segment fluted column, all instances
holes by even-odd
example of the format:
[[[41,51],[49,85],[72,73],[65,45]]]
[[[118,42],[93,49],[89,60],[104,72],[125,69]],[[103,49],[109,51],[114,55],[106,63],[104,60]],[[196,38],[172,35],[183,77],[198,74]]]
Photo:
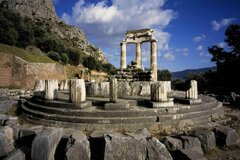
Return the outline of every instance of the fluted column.
[[[126,69],[127,68],[126,61],[126,44],[127,43],[123,42],[119,45],[121,45],[121,58],[120,69]]]
[[[157,40],[154,40],[150,42],[151,44],[151,48],[150,46],[151,50],[151,58],[150,56],[151,61],[150,68],[152,72],[152,81],[157,81]]]
[[[141,43],[136,43],[136,61],[135,59],[137,67],[137,68],[141,68],[142,66],[142,58],[141,47]]]

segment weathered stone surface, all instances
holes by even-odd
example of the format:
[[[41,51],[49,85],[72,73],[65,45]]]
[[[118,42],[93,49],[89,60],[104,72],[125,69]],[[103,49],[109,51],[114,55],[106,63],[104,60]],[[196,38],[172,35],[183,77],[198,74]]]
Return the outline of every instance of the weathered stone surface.
[[[158,81],[160,82],[155,82],[151,83],[151,100],[155,102],[162,102],[169,101],[168,97],[168,93],[171,92],[171,88],[170,84],[172,84],[168,81]]]
[[[190,88],[186,91],[186,98],[189,99],[198,99],[198,92],[197,81],[195,80],[191,80],[190,84]]]
[[[120,101],[116,103],[113,103],[109,102],[111,103],[107,103],[104,105],[104,109],[107,110],[124,110],[129,109],[129,103],[126,101],[120,100],[122,101]]]
[[[44,97],[45,85],[45,80],[35,80],[34,91],[34,96],[37,97],[43,98]]]
[[[155,138],[146,137],[145,135],[141,134],[127,133],[124,135],[116,133],[112,133],[114,134],[104,134],[105,146],[104,159],[109,160],[107,159],[112,159],[116,160],[121,159],[127,159],[132,160],[130,159],[138,160],[136,159],[144,160],[142,159],[156,160],[154,159],[163,160],[167,160],[167,159],[171,160],[172,158],[165,145]]]
[[[163,142],[169,151],[179,150],[183,148],[183,145],[181,140],[179,139],[168,136],[166,136],[163,141]]]
[[[194,130],[194,136],[198,137],[204,150],[207,150],[205,151],[213,149],[216,147],[216,140],[213,130],[212,132],[210,128],[197,128],[195,129]]]
[[[70,97],[70,102],[77,103],[83,102],[86,101],[86,90],[85,86],[84,79],[71,79],[70,82],[70,94],[69,99]]]
[[[118,97],[126,97],[131,95],[132,91],[132,89],[128,82],[118,82]]]
[[[0,126],[4,126],[5,125],[9,118],[10,117],[4,114],[0,114]]]
[[[139,95],[142,96],[149,96],[150,94],[150,89],[151,91],[150,87],[150,83],[146,82],[139,82],[141,83],[140,86],[141,84],[140,91]]]
[[[78,132],[74,132],[72,135],[72,137],[74,140],[74,144],[73,144],[67,149],[66,154],[66,158],[70,160],[90,160],[90,145],[86,135],[83,132],[79,131]]]
[[[183,148],[188,150],[195,151],[202,155],[203,155],[203,150],[202,152],[201,144],[198,138],[194,137],[186,136],[182,136],[180,137],[181,139],[183,144]]]
[[[33,141],[32,145],[31,154],[31,158],[35,160],[53,160],[54,158],[55,150],[62,136],[63,129],[61,128],[45,128],[44,130],[39,132]]]
[[[15,125],[10,125],[11,129],[12,127],[13,133],[13,138],[15,142],[19,137],[19,133],[22,128],[23,127],[18,124],[13,124]]]
[[[26,158],[25,152],[24,154],[23,151],[20,149],[18,149],[12,153],[3,160],[25,160]]]
[[[118,101],[117,96],[118,87],[116,86],[118,86],[118,82],[116,78],[112,77],[111,76],[110,83],[110,89],[109,94],[110,102],[112,103],[116,103]]]
[[[147,158],[150,160],[171,160],[172,158],[172,157],[164,144],[162,144],[159,140],[154,137],[150,139],[147,142]]]
[[[3,157],[7,156],[14,148],[14,145],[13,132],[12,128],[7,126],[3,126],[5,127],[0,127],[0,160]]]
[[[19,12],[22,16],[26,16],[33,19],[34,18],[42,18],[52,20],[58,20],[58,18],[55,12],[55,10],[53,4],[51,0],[45,0],[37,1],[33,0],[25,1],[21,1],[21,3],[18,2],[20,1],[14,0],[10,0],[6,2],[8,3],[4,3],[4,0],[0,0],[0,4],[4,6],[4,7],[14,11]]]
[[[6,114],[8,111],[9,113],[9,111],[13,106],[17,104],[17,102],[13,100],[2,100],[4,101],[0,101],[0,114]]]
[[[58,80],[45,80],[45,99],[48,100],[53,100],[58,98]]]
[[[107,160],[121,160],[125,159],[132,160],[132,159],[137,160],[141,160],[146,158],[145,155],[146,157],[145,151],[146,153],[145,144],[143,141],[132,138],[128,136],[120,135],[122,134],[113,133],[115,134],[110,134],[104,135],[105,142],[105,146],[104,159]]]
[[[69,81],[67,80],[61,80],[60,83],[59,89],[60,91],[64,90],[68,90],[69,88],[69,84],[68,86]]]
[[[178,150],[173,153],[173,158],[177,160],[207,160],[203,155],[195,151],[190,150],[186,149],[180,149],[182,150]]]
[[[86,83],[86,87],[87,95],[90,96],[105,97],[109,97],[109,82],[93,82],[89,83]]]
[[[236,130],[226,126],[216,126],[214,129],[214,131],[216,139],[217,145],[222,146],[226,146],[224,145],[229,146],[234,145],[239,143],[239,137],[236,131]]]
[[[0,58],[1,56],[0,63],[0,85],[2,86],[6,86],[10,85],[19,86],[26,88],[33,88],[35,83],[35,80],[40,79],[59,79],[59,80],[68,78],[67,77],[66,72],[64,68],[61,64],[57,63],[30,63],[20,58],[10,54],[6,53],[0,53]],[[7,76],[2,78],[1,80],[2,72],[2,68],[5,68],[5,65],[10,66],[8,65],[12,66],[6,71]],[[7,84],[5,83],[7,80]]]
[[[152,137],[151,133],[145,128],[141,129],[140,129],[135,132],[136,134],[140,134],[146,137],[147,138],[148,138]]]

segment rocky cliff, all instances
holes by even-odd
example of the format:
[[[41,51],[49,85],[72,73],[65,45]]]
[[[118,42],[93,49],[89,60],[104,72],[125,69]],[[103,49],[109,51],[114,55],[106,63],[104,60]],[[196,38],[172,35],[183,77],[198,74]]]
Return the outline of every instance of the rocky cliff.
[[[52,0],[0,0],[0,4],[3,8],[7,8],[13,11],[15,11],[19,13],[24,16],[26,16],[32,19],[38,18],[42,18],[52,20],[59,20],[57,16],[53,5]]]
[[[107,61],[102,51],[91,44],[88,41],[83,31],[80,29],[76,27],[67,25],[58,18],[56,14],[55,9],[53,5],[52,0],[0,0],[0,8],[6,8],[12,11],[19,13],[21,16],[25,16],[30,18],[36,21],[43,21],[46,23],[42,23],[38,25],[45,24],[47,24],[50,29],[51,33],[57,36],[64,44],[66,46],[74,48],[81,50],[81,53],[88,55],[86,56],[91,56],[105,63],[107,62]]]

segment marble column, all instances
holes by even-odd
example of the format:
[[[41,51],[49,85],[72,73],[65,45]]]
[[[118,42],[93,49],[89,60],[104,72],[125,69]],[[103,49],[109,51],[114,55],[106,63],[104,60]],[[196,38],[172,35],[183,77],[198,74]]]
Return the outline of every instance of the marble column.
[[[37,80],[35,81],[34,92],[34,96],[37,97],[44,98],[45,84],[45,80]]]
[[[123,70],[121,69],[126,69],[127,67],[126,63],[127,65],[126,60],[126,44],[127,43],[123,42],[119,45],[121,45],[121,60],[120,69]]]
[[[53,100],[58,98],[58,80],[45,80],[45,99],[48,100]]]
[[[135,59],[137,68],[142,68],[142,58],[141,47],[141,43],[136,43],[136,61]]]
[[[191,80],[190,84],[190,88],[186,91],[186,98],[189,99],[198,99],[198,94],[197,81],[195,80]]]
[[[152,72],[152,81],[157,81],[157,40],[153,40],[149,43],[151,43],[151,48],[150,46],[151,51],[151,55],[150,57],[151,61],[150,68]]]
[[[70,102],[75,103],[80,103],[86,101],[86,91],[84,79],[71,79],[70,82],[70,93],[69,98]]]
[[[113,77],[110,79],[110,93],[109,91],[110,102],[115,103],[117,102],[117,90],[118,88],[117,83],[117,79]]]

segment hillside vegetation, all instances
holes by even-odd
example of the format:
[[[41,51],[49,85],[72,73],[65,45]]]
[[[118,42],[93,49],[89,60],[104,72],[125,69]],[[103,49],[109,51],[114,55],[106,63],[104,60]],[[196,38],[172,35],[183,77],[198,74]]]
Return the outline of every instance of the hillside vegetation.
[[[110,73],[115,72],[114,66],[101,59],[102,53],[100,50],[89,44],[83,34],[79,38],[72,36],[76,31],[79,35],[80,30],[67,25],[63,22],[56,21],[52,21],[45,19],[37,19],[33,20],[27,17],[22,17],[19,13],[13,12],[4,8],[0,8],[0,43],[6,44],[12,46],[16,46],[20,48],[25,48],[29,46],[35,46],[38,48],[54,61],[61,62],[65,64],[77,65],[82,64],[90,69],[94,69],[98,71],[104,71]],[[29,61],[34,61],[36,54],[26,56],[31,60]],[[40,60],[44,63],[44,58]],[[50,62],[47,58],[45,62]],[[9,50],[13,50],[16,48],[12,47],[14,48]],[[24,55],[22,50],[22,56]]]
[[[0,43],[0,53],[2,53],[11,54],[19,57],[29,62],[33,62],[46,63],[53,63],[54,61],[47,56],[45,55],[37,54],[37,53],[33,51],[29,51],[24,49],[13,46],[11,46],[3,44]]]

